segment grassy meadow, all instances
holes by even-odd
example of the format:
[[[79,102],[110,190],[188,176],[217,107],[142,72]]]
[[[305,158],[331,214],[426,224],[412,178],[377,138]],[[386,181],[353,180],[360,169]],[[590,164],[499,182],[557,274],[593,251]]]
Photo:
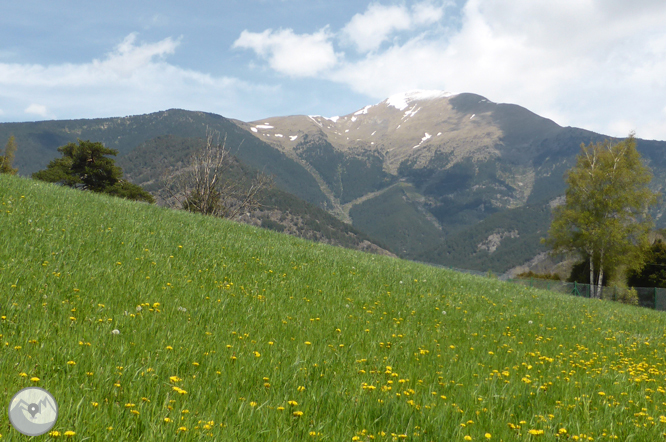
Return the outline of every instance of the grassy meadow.
[[[40,440],[181,441],[460,441],[663,440],[666,432],[666,317],[664,313],[603,301],[576,298],[389,258],[327,246],[235,223],[59,187],[22,178],[0,175],[0,375],[4,410],[0,415],[1,440],[26,440],[10,426],[6,409],[13,394],[32,384],[49,390],[59,403],[59,418],[52,432]]]

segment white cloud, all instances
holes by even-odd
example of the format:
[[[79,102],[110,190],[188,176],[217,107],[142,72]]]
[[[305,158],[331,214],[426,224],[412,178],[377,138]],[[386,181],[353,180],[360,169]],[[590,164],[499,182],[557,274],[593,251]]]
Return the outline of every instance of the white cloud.
[[[23,111],[26,112],[24,113],[37,115],[45,118],[48,116],[48,112],[46,106],[38,104],[31,104]]]
[[[290,70],[284,64],[288,54],[279,55],[276,47],[288,47],[278,37],[299,39],[309,35],[297,36],[288,31],[241,34],[236,46],[251,48],[275,70],[293,75],[309,75],[347,85],[351,90],[380,100],[396,93],[416,88],[478,93],[494,101],[516,103],[560,124],[577,126],[614,136],[625,136],[627,128],[635,128],[639,137],[666,139],[666,117],[662,111],[666,98],[666,2],[659,0],[638,0],[632,3],[621,0],[561,0],[556,2],[544,0],[467,0],[461,10],[459,20],[443,20],[448,2],[423,1],[412,5],[371,3],[364,12],[355,15],[336,33],[332,31],[318,41],[329,56],[328,61],[302,71]],[[333,43],[353,45],[359,52],[355,56],[335,55]]]
[[[396,31],[408,30],[418,25],[425,25],[435,23],[443,17],[443,6],[436,6],[428,1],[413,5],[411,13],[404,5],[385,6],[378,3],[371,4],[364,13],[355,14],[342,30],[342,39],[353,43],[359,52],[366,52],[377,50],[383,42],[389,39],[390,35]]]
[[[308,77],[316,75],[335,66],[342,54],[336,53],[330,40],[331,36],[327,28],[312,34],[295,34],[292,29],[287,29],[275,31],[269,29],[261,33],[255,33],[244,30],[232,46],[236,48],[252,49],[261,57],[268,60],[270,67],[276,71],[294,77]]]
[[[175,107],[219,113],[237,118],[250,117],[249,113],[243,116],[241,105],[254,97],[273,96],[278,88],[250,84],[232,77],[218,77],[172,65],[166,61],[167,56],[173,54],[178,47],[179,41],[169,38],[153,43],[137,43],[137,34],[129,35],[104,57],[79,64],[66,63],[53,65],[0,63],[0,94],[3,98],[5,113],[4,119],[22,120],[24,116],[19,111],[10,109],[23,109],[24,113],[52,118],[77,118],[125,115],[157,111]]]
[[[666,3],[644,0],[640,6],[617,1],[609,6],[604,2],[573,0],[556,2],[525,0],[469,0],[463,8],[461,26],[459,30],[434,29],[428,34],[420,33],[403,42],[396,42],[381,51],[369,53],[360,60],[344,60],[336,71],[325,78],[346,84],[354,91],[382,99],[398,92],[415,88],[479,93],[493,100],[516,103],[561,124],[575,125],[616,136],[625,136],[626,128],[635,128],[638,136],[666,139],[666,121],[661,111],[666,97],[666,30]]]

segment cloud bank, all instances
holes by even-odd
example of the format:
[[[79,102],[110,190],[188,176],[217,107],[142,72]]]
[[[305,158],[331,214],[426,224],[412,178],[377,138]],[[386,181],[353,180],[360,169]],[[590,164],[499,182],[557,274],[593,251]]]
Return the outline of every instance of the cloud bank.
[[[73,118],[126,115],[129,109],[133,113],[147,113],[174,107],[196,110],[216,112],[238,117],[240,105],[252,95],[274,93],[278,88],[252,84],[230,77],[218,77],[172,65],[165,59],[176,51],[180,41],[169,38],[153,43],[137,43],[137,33],[131,33],[103,58],[80,64],[67,63],[54,65],[0,63],[0,91],[3,98],[3,107],[6,111],[2,117],[7,121],[23,120],[32,116],[42,119]],[[8,109],[23,109],[23,114],[8,111]]]
[[[380,100],[395,93],[415,88],[479,93],[494,101],[516,103],[563,125],[575,125],[615,136],[625,136],[631,130],[636,130],[639,137],[666,139],[666,26],[666,3],[658,0],[621,1],[565,0],[555,2],[543,0],[468,0],[457,17],[447,17],[448,4],[427,1],[415,3],[412,7],[371,3],[364,12],[355,15],[338,31],[327,29],[315,34],[296,35],[291,29],[258,33],[243,32],[233,47],[252,50],[276,72],[293,76],[313,77],[346,85],[354,91]],[[300,53],[296,64],[294,58],[298,40],[312,41],[316,35],[316,42]],[[334,50],[351,46],[355,51],[345,53]]]

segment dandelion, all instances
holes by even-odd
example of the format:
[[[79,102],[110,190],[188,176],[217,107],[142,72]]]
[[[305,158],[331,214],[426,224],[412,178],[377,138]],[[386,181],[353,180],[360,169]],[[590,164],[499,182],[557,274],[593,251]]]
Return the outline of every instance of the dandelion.
[[[484,435],[486,439],[491,439],[491,437],[492,437],[490,433],[485,433],[485,435]]]
[[[119,335],[120,333],[121,332],[117,329],[115,329],[110,332],[114,335]]]
[[[166,417],[162,420],[166,423],[170,423],[174,421],[168,417]]]
[[[471,436],[467,435],[463,438],[466,441],[470,441],[472,440]]]
[[[56,430],[49,432],[49,435],[52,437],[60,437],[61,435],[62,434],[58,431],[54,431]]]
[[[69,430],[64,433],[64,435],[67,437],[72,437],[76,435],[77,434],[73,431]]]
[[[261,355],[258,351],[255,351],[253,352],[255,357],[259,358]]]
[[[67,365],[74,366],[72,365],[76,365],[76,362],[71,360],[67,362]]]
[[[98,402],[92,402],[92,406],[94,407],[98,407],[99,403],[98,405]]]
[[[20,374],[19,372],[19,376],[21,377],[25,377],[29,376],[24,372],[21,372]]]
[[[186,432],[187,430],[187,428],[183,426],[182,426],[178,428],[178,432]]]
[[[168,379],[170,379],[170,381],[175,383],[178,382],[182,381],[182,379],[177,376],[172,376]]]
[[[251,401],[250,404],[251,407],[255,407],[257,406],[257,402]]]
[[[291,406],[296,406],[299,404],[295,401],[291,400],[287,402],[289,403],[288,404]]]
[[[532,435],[542,435],[544,434],[544,430],[538,429],[532,429],[528,430],[528,433]]]
[[[29,379],[33,382],[39,382],[40,380],[40,378],[36,377],[32,377]]]
[[[303,414],[303,412],[301,411],[295,411],[291,414],[295,417],[301,417]]]

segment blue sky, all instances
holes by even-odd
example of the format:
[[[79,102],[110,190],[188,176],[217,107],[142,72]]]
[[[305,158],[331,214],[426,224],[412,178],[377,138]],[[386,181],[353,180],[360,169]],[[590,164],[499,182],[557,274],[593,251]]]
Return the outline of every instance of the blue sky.
[[[97,2],[74,0],[15,1],[0,5],[0,122],[87,118],[133,115],[174,108],[212,112],[246,121],[281,115],[343,115],[412,88],[478,93],[493,101],[519,104],[562,125],[581,127],[614,136],[625,136],[634,129],[639,137],[666,140],[666,1],[660,0],[497,0],[331,1],[315,0],[129,1]]]

